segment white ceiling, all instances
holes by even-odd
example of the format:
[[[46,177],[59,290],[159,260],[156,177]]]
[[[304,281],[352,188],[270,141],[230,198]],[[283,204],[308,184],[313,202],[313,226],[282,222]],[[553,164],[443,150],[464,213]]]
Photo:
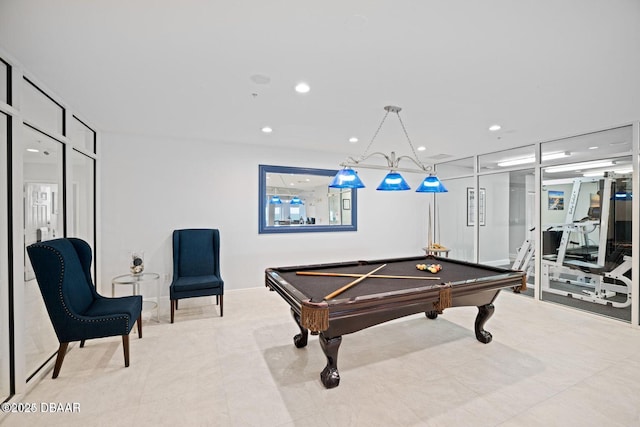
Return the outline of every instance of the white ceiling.
[[[458,158],[613,126],[640,119],[640,1],[636,0],[341,0],[249,0],[223,1],[189,0],[0,0],[0,52],[21,63],[29,75],[80,113],[82,117],[102,131],[315,149],[354,155],[362,153],[382,120],[385,105],[398,105],[412,143],[428,147],[421,160],[443,153]],[[397,119],[390,115],[373,148],[406,154],[409,149]],[[311,92],[301,96],[292,89],[299,80],[311,84]],[[491,134],[487,128],[497,122],[503,130]],[[265,124],[275,129],[269,136],[259,131]],[[360,137],[360,143],[348,143],[350,136]]]

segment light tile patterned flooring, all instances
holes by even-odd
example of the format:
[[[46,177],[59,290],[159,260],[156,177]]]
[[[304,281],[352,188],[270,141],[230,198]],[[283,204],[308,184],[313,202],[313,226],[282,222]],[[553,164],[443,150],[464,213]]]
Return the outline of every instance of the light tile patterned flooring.
[[[80,403],[80,413],[12,414],[0,419],[0,425],[7,426],[314,426],[640,426],[640,331],[620,322],[598,317],[506,292],[497,297],[495,314],[484,327],[493,334],[493,342],[485,346],[474,339],[473,327],[476,308],[451,308],[435,321],[418,314],[345,336],[339,352],[340,386],[327,391],[320,382],[319,373],[326,363],[315,336],[303,350],[295,348],[291,339],[297,331],[286,304],[278,295],[261,288],[226,292],[224,318],[220,318],[210,299],[183,300],[173,325],[168,323],[168,310],[163,311],[160,325],[152,320],[144,322],[144,339],[131,335],[131,367],[124,369],[121,339],[111,338],[91,341],[82,349],[75,347],[67,355],[59,379],[51,380],[50,374],[24,397],[23,402]]]

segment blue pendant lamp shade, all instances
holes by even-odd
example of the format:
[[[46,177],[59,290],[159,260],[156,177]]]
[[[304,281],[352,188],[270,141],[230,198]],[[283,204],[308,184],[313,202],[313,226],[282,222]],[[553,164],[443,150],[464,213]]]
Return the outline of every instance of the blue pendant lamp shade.
[[[424,192],[435,193],[448,192],[448,191],[439,179],[434,175],[427,176],[416,190],[416,192]]]
[[[377,190],[382,191],[398,191],[409,190],[410,187],[405,180],[399,173],[395,172],[390,172],[383,180],[377,188]]]
[[[365,186],[356,173],[357,172],[350,168],[344,168],[337,173],[332,181],[329,185],[330,188],[364,188]]]
[[[282,204],[282,202],[279,196],[275,195],[269,199],[269,204]]]
[[[302,205],[303,203],[301,199],[297,196],[294,196],[290,201],[290,205]]]

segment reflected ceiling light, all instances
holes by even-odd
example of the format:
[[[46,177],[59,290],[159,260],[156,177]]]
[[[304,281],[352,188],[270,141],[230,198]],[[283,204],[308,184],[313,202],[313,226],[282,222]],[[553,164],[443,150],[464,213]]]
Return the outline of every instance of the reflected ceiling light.
[[[496,163],[500,167],[505,167],[531,163],[535,163],[535,156],[530,156],[526,157],[507,160]],[[556,159],[563,158],[571,156],[571,152],[555,152],[551,153],[542,153],[542,161],[546,161]]]
[[[26,151],[34,153],[38,153],[40,151],[37,149],[31,148],[27,148]]]
[[[598,149],[600,147],[596,146],[592,146],[587,148],[590,150]]]
[[[304,82],[299,82],[295,87],[295,91],[299,93],[307,93],[310,91],[310,87],[308,84]]]
[[[417,147],[417,150],[420,151],[425,151],[426,149],[426,147],[424,146],[421,146]]]
[[[354,143],[358,142],[358,138],[356,137],[351,137],[350,139],[349,137],[349,141],[350,143]]]
[[[613,161],[595,161],[593,162],[575,163],[566,165],[556,166],[545,168],[544,172],[551,173],[573,171],[587,169],[599,168],[611,166],[614,164]]]
[[[493,132],[497,131],[501,129],[501,126],[497,124],[496,124],[489,126],[489,130]]]
[[[378,187],[377,190],[384,191],[401,191],[411,189],[398,171],[417,173],[429,172],[431,178],[437,180],[440,185],[433,187],[441,190],[432,192],[441,192],[446,191],[436,176],[432,172],[432,166],[424,165],[417,157],[416,151],[410,139],[399,113],[402,108],[395,106],[384,106],[386,112],[369,144],[366,148],[361,156],[357,158],[349,157],[346,162],[341,163],[342,168],[336,175],[329,186],[333,188],[364,188],[364,185],[352,168],[363,168],[389,170],[388,174]],[[368,153],[390,112],[396,114],[411,150],[413,156],[404,155],[397,157],[393,151],[388,154],[377,152]],[[361,163],[374,156],[379,156],[384,158],[387,164],[386,166]],[[399,168],[399,162],[404,159],[407,159],[414,163],[419,169],[408,168]]]
[[[269,133],[273,132],[273,129],[271,127],[267,126],[266,126],[261,129],[261,131],[264,133]]]

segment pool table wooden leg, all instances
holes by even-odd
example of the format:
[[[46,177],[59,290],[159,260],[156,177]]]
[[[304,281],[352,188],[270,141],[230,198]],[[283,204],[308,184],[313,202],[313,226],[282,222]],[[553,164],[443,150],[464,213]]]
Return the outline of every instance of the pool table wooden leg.
[[[327,364],[320,375],[323,385],[327,388],[333,388],[339,386],[340,377],[337,366],[337,359],[338,351],[342,338],[341,336],[327,339],[322,332],[319,335],[319,341],[323,351],[327,359]]]
[[[490,343],[492,339],[492,335],[487,331],[483,329],[484,325],[489,318],[493,315],[495,309],[494,305],[490,303],[482,306],[478,306],[478,314],[475,321],[475,333],[477,340],[485,344]]]
[[[294,336],[294,343],[297,348],[302,348],[306,346],[308,341],[308,329],[304,328],[301,324],[300,314],[299,316],[293,309],[290,309],[296,323],[300,329],[301,333]]]

